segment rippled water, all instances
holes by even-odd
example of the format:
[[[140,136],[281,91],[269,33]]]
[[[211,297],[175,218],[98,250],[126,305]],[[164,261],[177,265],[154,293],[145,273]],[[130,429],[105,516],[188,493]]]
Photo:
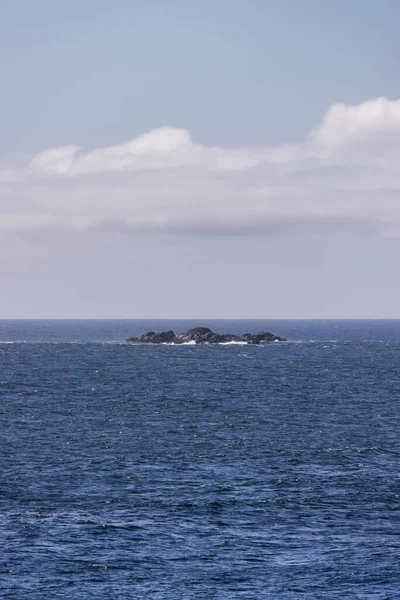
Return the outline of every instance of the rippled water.
[[[133,598],[172,599],[399,599],[400,501],[399,471],[400,321],[328,322],[151,322],[136,321],[4,322],[0,322],[0,407],[1,429],[0,462],[0,587],[2,599],[118,599]],[[290,342],[250,346],[143,346],[120,343],[129,335],[170,328],[181,331],[195,325],[210,325],[214,330],[240,333],[265,329],[289,338]]]

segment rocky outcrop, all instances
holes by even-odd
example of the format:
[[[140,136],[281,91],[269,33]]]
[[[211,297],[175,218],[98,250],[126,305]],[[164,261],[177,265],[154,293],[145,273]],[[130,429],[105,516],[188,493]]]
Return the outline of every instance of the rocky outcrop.
[[[210,329],[206,327],[196,327],[184,333],[176,334],[171,330],[164,332],[158,333],[151,331],[139,337],[131,337],[126,340],[128,342],[158,344],[182,344],[186,343],[205,344],[217,344],[233,342],[245,342],[249,344],[259,344],[262,342],[287,341],[285,339],[268,332],[261,332],[253,334],[247,333],[240,335],[215,333]]]

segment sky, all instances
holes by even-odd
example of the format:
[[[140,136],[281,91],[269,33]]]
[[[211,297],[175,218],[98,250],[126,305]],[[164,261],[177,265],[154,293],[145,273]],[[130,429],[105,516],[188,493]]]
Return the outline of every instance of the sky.
[[[400,80],[398,76],[400,11],[398,0],[282,0],[143,0],[27,1],[3,0],[0,23],[0,132],[0,318],[400,318]]]

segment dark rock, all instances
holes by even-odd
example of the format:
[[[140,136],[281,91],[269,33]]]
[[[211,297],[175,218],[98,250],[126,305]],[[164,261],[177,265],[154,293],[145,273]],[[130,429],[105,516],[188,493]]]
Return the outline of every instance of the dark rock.
[[[171,330],[166,332],[156,333],[151,331],[138,338],[133,337],[126,340],[130,342],[153,343],[157,344],[168,343],[172,343],[176,337],[174,332]]]
[[[187,335],[192,336],[197,336],[204,335],[210,333],[212,333],[211,329],[206,327],[198,327],[188,330]]]
[[[180,344],[194,342],[197,344],[216,344],[234,342],[245,342],[249,344],[259,344],[263,342],[282,341],[286,340],[269,332],[259,332],[254,334],[248,333],[241,335],[215,333],[210,329],[206,327],[197,327],[191,329],[185,333],[175,334],[172,330],[165,332],[156,333],[151,331],[139,337],[132,337],[127,339],[128,342],[142,343],[163,344],[167,343]]]

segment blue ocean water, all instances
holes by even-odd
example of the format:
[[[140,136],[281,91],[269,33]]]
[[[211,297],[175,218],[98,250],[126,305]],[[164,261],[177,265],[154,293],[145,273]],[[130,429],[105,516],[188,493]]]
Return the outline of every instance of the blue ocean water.
[[[394,600],[400,598],[400,494],[399,475],[400,321],[0,321],[0,597],[8,600],[89,599],[319,599]],[[224,333],[269,330],[290,340],[258,346],[145,346],[122,343],[126,337],[171,328],[177,332],[202,324]]]

